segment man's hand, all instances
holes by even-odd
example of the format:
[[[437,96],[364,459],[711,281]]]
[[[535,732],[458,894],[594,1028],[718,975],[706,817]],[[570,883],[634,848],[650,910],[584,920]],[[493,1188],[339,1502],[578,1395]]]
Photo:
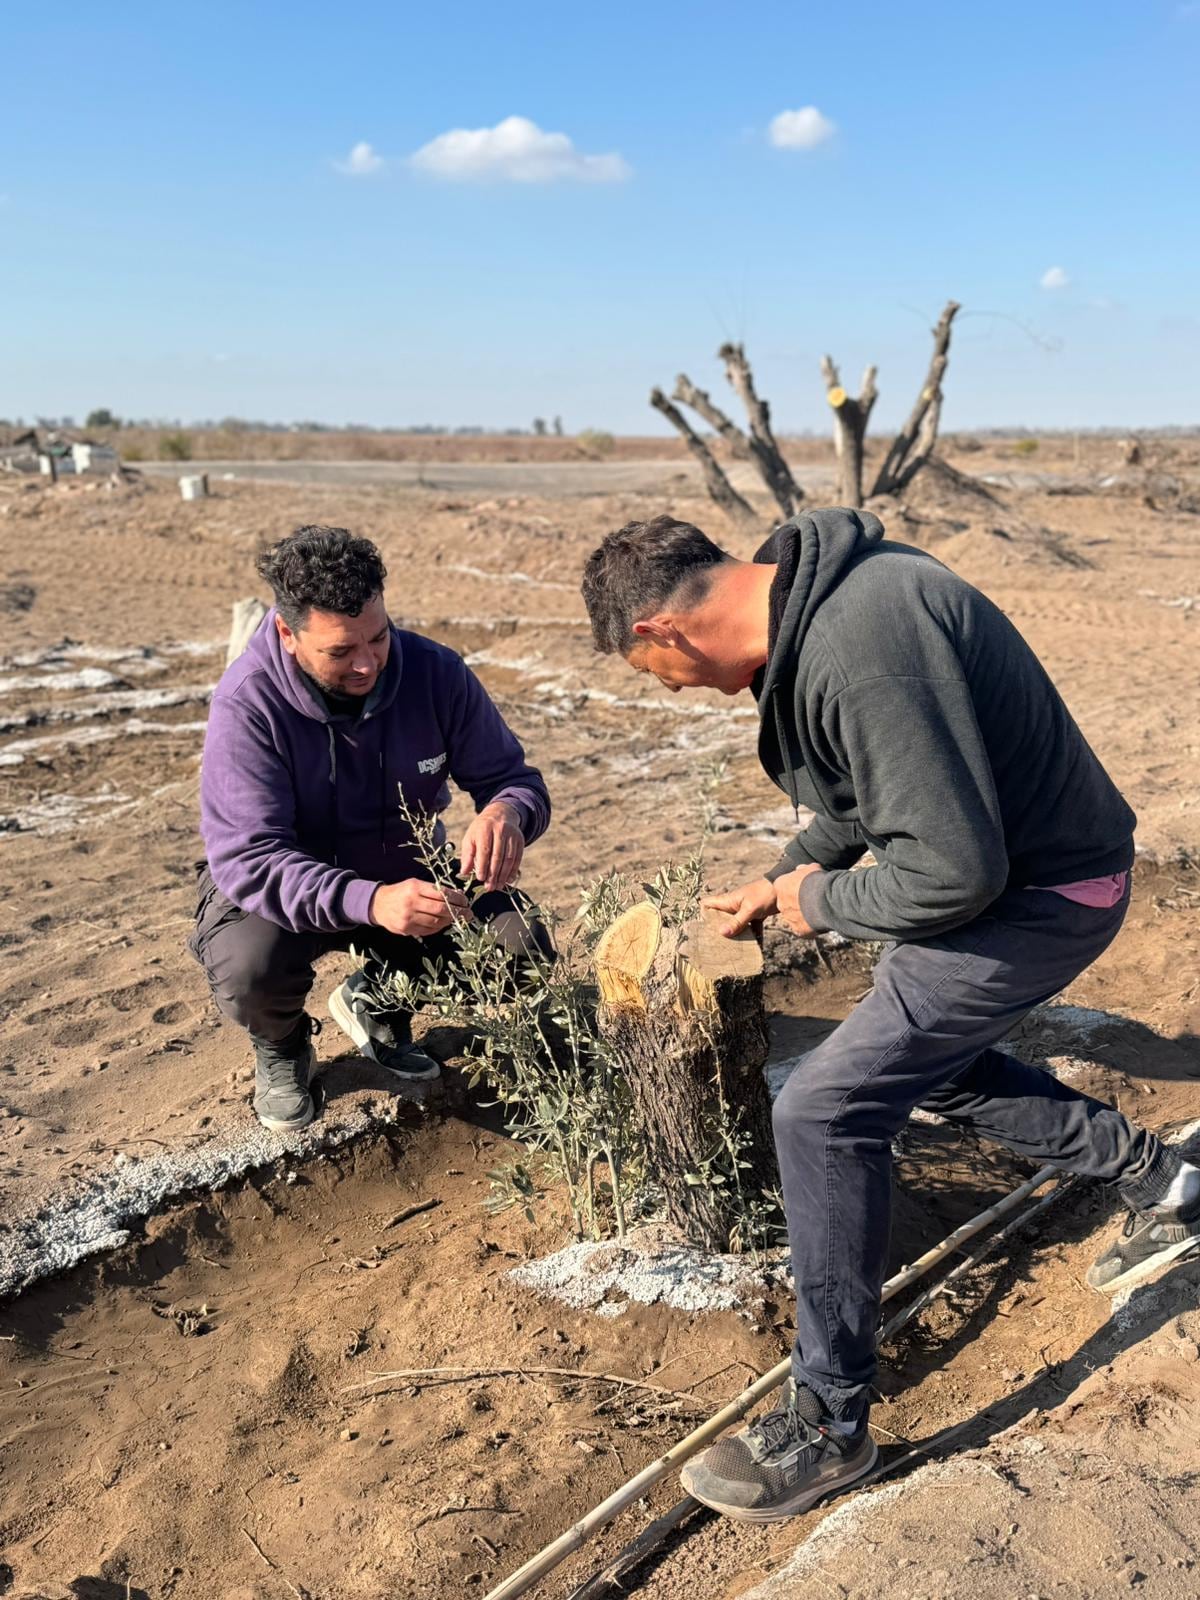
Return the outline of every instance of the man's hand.
[[[763,877],[738,888],[721,894],[701,897],[701,906],[727,913],[732,920],[720,930],[726,937],[733,937],[753,923],[759,923],[777,914],[780,909],[777,898],[777,885]]]
[[[419,879],[411,878],[394,884],[380,885],[372,897],[370,915],[372,922],[394,934],[417,938],[425,938],[443,931],[453,920],[471,916],[468,900],[462,892],[451,887],[443,889]]]
[[[485,806],[467,830],[463,838],[460,853],[461,868],[464,878],[475,878],[487,891],[507,889],[518,877],[525,846],[517,809],[506,802],[498,801]]]
[[[806,864],[793,871],[776,879],[774,885],[777,895],[779,915],[787,927],[794,933],[802,937],[815,937],[815,930],[810,926],[801,909],[799,899],[800,886],[805,878],[822,870],[817,864]]]
[[[773,881],[761,878],[726,893],[702,897],[701,906],[727,913],[732,920],[721,930],[726,937],[733,937],[751,924],[760,922],[778,914],[793,933],[805,937],[812,937],[816,934],[804,917],[799,904],[799,889],[803,878],[822,869],[815,864],[807,864]]]

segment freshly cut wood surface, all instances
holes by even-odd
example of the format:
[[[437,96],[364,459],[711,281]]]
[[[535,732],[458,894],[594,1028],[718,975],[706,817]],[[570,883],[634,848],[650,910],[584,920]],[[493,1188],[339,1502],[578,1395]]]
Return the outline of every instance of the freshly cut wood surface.
[[[608,1005],[644,1007],[646,1002],[641,983],[651,970],[662,939],[662,920],[657,910],[650,902],[641,902],[625,912],[612,923],[598,941],[594,960],[602,997]]]

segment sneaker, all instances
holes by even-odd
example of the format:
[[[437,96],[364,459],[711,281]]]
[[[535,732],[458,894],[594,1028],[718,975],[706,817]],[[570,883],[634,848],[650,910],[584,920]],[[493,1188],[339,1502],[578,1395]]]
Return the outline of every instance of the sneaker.
[[[1112,1292],[1137,1283],[1165,1266],[1200,1254],[1200,1202],[1182,1209],[1161,1207],[1146,1211],[1129,1210],[1122,1232],[1096,1260],[1087,1273],[1088,1285],[1101,1292]]]
[[[404,1082],[432,1081],[440,1077],[441,1064],[420,1046],[403,1036],[407,1031],[407,1015],[395,1013],[395,1022],[389,1014],[371,1010],[364,988],[363,974],[357,973],[345,981],[329,995],[328,1005],[331,1016],[364,1056]]]
[[[682,1468],[681,1481],[687,1494],[734,1520],[764,1524],[807,1512],[817,1501],[840,1491],[870,1472],[879,1454],[864,1420],[854,1435],[844,1435],[830,1427],[816,1394],[789,1378],[782,1406],[758,1419],[751,1427],[718,1442]]]
[[[321,1029],[318,1021],[305,1015],[301,1023],[289,1038],[278,1042],[254,1039],[256,1066],[253,1108],[261,1124],[273,1132],[293,1132],[308,1126],[315,1114],[315,1104],[309,1088],[317,1058],[310,1038]]]

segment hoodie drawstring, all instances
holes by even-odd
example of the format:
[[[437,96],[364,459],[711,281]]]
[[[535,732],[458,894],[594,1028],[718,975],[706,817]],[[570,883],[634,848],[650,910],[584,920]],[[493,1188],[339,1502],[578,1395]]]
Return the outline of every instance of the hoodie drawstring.
[[[796,823],[799,824],[799,813],[798,790],[795,778],[795,768],[802,760],[793,749],[790,735],[791,731],[781,713],[777,689],[772,691],[771,696],[777,735],[781,753],[784,757],[784,774],[788,795],[792,805]]]
[[[329,747],[329,781],[334,790],[334,866],[339,865],[337,845],[336,787],[337,783],[337,763],[335,733],[331,723],[325,722]]]

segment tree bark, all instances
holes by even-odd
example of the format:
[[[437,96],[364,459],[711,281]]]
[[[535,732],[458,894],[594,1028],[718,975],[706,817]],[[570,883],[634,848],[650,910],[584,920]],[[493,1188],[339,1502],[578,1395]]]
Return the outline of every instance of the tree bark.
[[[690,1242],[716,1252],[727,1250],[745,1217],[747,1203],[776,1187],[778,1179],[771,1128],[769,1096],[762,1070],[767,1054],[761,949],[749,932],[731,941],[720,933],[720,914],[704,913],[681,929],[665,928],[654,906],[643,902],[616,920],[597,944],[595,959],[601,997],[599,1026],[627,1075],[654,1180],[662,1192],[665,1214]]]
[[[700,463],[709,494],[734,522],[744,529],[759,529],[759,519],[753,508],[733,486],[703,439],[698,435],[675,405],[656,387],[651,391],[650,404],[661,412],[681,434],[690,450]]]
[[[863,473],[865,440],[870,414],[877,397],[876,368],[873,364],[865,370],[859,397],[851,397],[842,386],[837,367],[827,354],[820,365],[826,384],[826,397],[834,412],[834,442],[838,465],[838,501],[842,505],[858,509],[863,499]]]
[[[948,301],[933,332],[934,348],[926,378],[907,420],[894,439],[875,481],[872,495],[894,494],[907,485],[928,459],[936,442],[942,402],[942,382],[947,365],[952,321],[960,308],[959,303]]]
[[[750,449],[765,484],[772,494],[785,518],[795,515],[804,500],[804,493],[796,483],[773,435],[768,404],[757,396],[750,366],[742,345],[729,342],[720,348],[717,355],[725,364],[727,378],[746,408],[750,431]]]
[[[719,434],[726,440],[735,459],[752,460],[753,453],[750,442],[745,433],[713,403],[708,393],[700,389],[683,373],[677,377],[672,399],[692,408]]]

